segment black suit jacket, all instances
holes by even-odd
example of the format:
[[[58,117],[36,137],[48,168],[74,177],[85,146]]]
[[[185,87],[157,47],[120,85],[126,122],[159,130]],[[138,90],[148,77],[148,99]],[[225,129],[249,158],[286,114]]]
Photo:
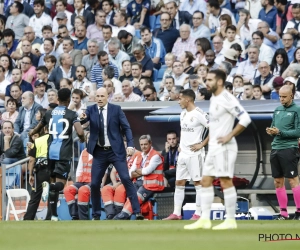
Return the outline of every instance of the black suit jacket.
[[[83,17],[85,18],[85,22],[86,28],[90,25],[95,23],[95,17],[93,13],[92,13],[88,10],[84,10],[83,13]],[[74,12],[71,17],[71,22],[72,26],[74,26],[75,18],[78,15]]]
[[[109,25],[114,25],[114,20],[113,19],[115,15],[115,14],[114,10],[109,21]]]
[[[179,11],[178,9],[179,23],[180,25],[184,24],[188,24],[192,26],[192,16],[189,12],[185,11]],[[176,28],[176,26],[174,27],[173,22],[171,22],[171,27],[175,28]]]

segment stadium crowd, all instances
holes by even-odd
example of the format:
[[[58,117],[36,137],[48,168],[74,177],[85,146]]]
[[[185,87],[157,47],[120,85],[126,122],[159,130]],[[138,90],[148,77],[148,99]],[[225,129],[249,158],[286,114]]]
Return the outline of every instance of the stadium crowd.
[[[1,122],[6,124],[3,128],[3,140],[1,153],[5,152],[14,133],[20,135],[25,149],[27,146],[28,132],[36,126],[47,109],[58,103],[58,89],[68,88],[72,91],[69,109],[77,112],[79,117],[85,112],[88,102],[94,102],[97,89],[103,87],[107,90],[109,102],[178,101],[179,93],[184,89],[193,89],[198,101],[210,99],[211,95],[206,88],[206,77],[210,69],[221,69],[227,74],[226,89],[240,100],[254,100],[279,99],[279,89],[284,85],[291,85],[295,99],[300,99],[300,5],[297,0],[150,0],[29,0],[5,0],[0,9],[0,100]],[[168,135],[173,138],[171,155],[167,146],[163,153],[165,161],[156,151],[151,153],[160,174],[163,170],[170,186],[174,187],[178,137],[173,132]],[[122,211],[118,206],[126,204],[122,210],[129,214],[131,206],[126,203],[122,189],[115,204],[109,195],[119,190],[118,178],[113,176],[112,187],[103,198],[108,215]],[[146,144],[144,153],[148,154],[151,147],[151,139],[146,136],[141,139]],[[11,154],[7,157],[17,161],[23,153],[15,151],[15,155]],[[142,172],[136,171],[133,177],[138,182]],[[72,189],[67,197],[69,204],[73,203]],[[79,182],[88,183],[86,176],[78,178]],[[69,210],[74,213],[74,218],[80,217],[73,207]],[[133,164],[133,159],[131,153],[128,165]],[[85,159],[88,163],[91,159],[85,154]]]

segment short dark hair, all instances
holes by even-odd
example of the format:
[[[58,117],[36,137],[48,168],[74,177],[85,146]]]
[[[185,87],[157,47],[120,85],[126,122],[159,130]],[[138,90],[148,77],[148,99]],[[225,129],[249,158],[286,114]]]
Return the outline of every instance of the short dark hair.
[[[140,26],[140,33],[142,33],[146,31],[147,29],[150,34],[151,32],[150,28],[146,26],[142,26],[141,28]]]
[[[18,104],[17,100],[13,99],[14,98],[9,98],[7,101],[6,105],[7,107],[9,102],[15,103],[15,104],[17,108]]]
[[[108,65],[109,66],[105,66],[103,70],[103,73],[110,79],[112,79],[114,77],[115,71],[113,67]]]
[[[178,137],[178,133],[174,130],[169,130],[167,133],[167,135],[171,134],[175,134],[176,136],[177,137]]]
[[[49,41],[53,47],[55,43],[53,39],[51,38],[46,38],[45,37],[44,42],[47,41]]]
[[[81,100],[82,98],[83,100],[83,91],[79,89],[75,89],[72,91],[72,95],[75,94],[79,95]]]
[[[46,25],[42,27],[42,33],[44,30],[48,30],[52,32],[52,27],[50,25]]]
[[[78,67],[80,67],[84,69],[85,71],[86,72],[87,72],[86,67],[83,65],[78,65],[76,69],[76,71]]]
[[[243,51],[241,45],[237,43],[233,43],[235,44],[232,44],[230,48],[231,48],[237,51]]]
[[[255,35],[259,36],[263,41],[264,37],[264,34],[260,31],[256,31],[252,33],[252,39],[254,35]]]
[[[199,92],[201,96],[204,96],[204,100],[210,100],[211,96],[212,96],[211,92],[208,91],[207,88],[203,88],[199,89]]]
[[[140,80],[144,79],[147,85],[149,85],[153,86],[153,83],[152,78],[144,76],[143,75],[140,79]]]
[[[24,9],[24,8],[23,4],[17,1],[13,1],[15,2],[12,4],[16,4],[16,8],[18,9],[18,13],[22,13]]]
[[[226,81],[225,83],[225,87],[226,89],[229,88],[231,90],[233,90],[233,84],[230,82]]]
[[[1,128],[2,130],[3,128],[4,123],[10,123],[13,129],[14,129],[14,125],[13,122],[12,122],[8,120],[4,120],[2,123]]]
[[[73,47],[74,47],[74,43],[73,39],[69,38],[71,37],[66,37],[62,39],[64,40],[62,41],[69,41],[70,45]]]
[[[195,101],[196,96],[194,91],[191,89],[185,89],[179,92],[184,96],[188,97],[193,101]]]
[[[214,7],[216,9],[220,9],[220,5],[218,0],[209,0],[208,3],[210,7]]]
[[[102,31],[104,29],[109,29],[112,33],[112,27],[109,25],[103,25],[102,27]]]
[[[103,0],[102,3],[103,4],[105,2],[109,2],[107,3],[111,6],[114,6],[114,2],[110,0]]]
[[[119,30],[118,37],[119,40],[123,39],[127,39],[130,34],[130,33],[125,30],[121,30],[120,32]]]
[[[157,93],[157,92],[154,86],[152,85],[147,85],[143,88],[143,92],[144,91],[148,89],[150,89],[153,93]]]
[[[59,90],[58,93],[58,98],[60,102],[65,102],[69,100],[71,95],[71,90],[67,88],[63,88]]]
[[[46,74],[49,74],[49,72],[46,66],[40,66],[36,68],[36,71],[41,71]]]
[[[260,85],[256,84],[257,85],[253,85],[253,89],[258,88],[262,93],[262,89]]]
[[[45,5],[45,1],[43,0],[34,0],[33,5],[38,5],[38,4],[42,6],[43,8]]]
[[[21,92],[22,90],[21,86],[17,83],[13,83],[12,85],[11,83],[10,90],[11,92],[12,87],[17,87]],[[16,69],[18,69],[17,67]]]
[[[230,25],[226,27],[225,32],[229,31],[227,30],[232,30],[236,32],[237,30],[236,26],[232,25]]]
[[[124,63],[127,62],[131,63],[130,60],[126,60],[122,61],[122,67]]]
[[[226,78],[226,74],[223,70],[217,69],[213,69],[215,70],[210,70],[208,73],[214,74],[216,79],[216,80],[220,80],[220,78],[223,82],[223,86],[225,84]]]
[[[162,12],[161,17],[163,14],[167,14],[169,17],[169,19],[171,19],[171,15],[167,12]]]
[[[58,2],[62,2],[62,3],[66,8],[67,4],[67,1],[65,0],[56,0],[55,3],[55,7]]]
[[[63,24],[58,26],[58,30],[61,29],[66,28],[67,30],[67,26]]]
[[[137,67],[138,65],[139,69],[142,69],[142,64],[138,62],[132,62],[131,65],[131,67],[136,65]]]
[[[9,37],[9,36],[13,37],[13,41],[15,38],[15,34],[13,30],[8,28],[9,29],[5,29],[2,33],[4,38],[5,37]]]
[[[61,77],[60,82],[63,80],[65,80],[70,87],[72,84],[72,82],[67,78],[62,78]]]
[[[288,0],[276,0],[276,1],[278,4],[287,5]]]
[[[195,59],[193,53],[192,53],[189,51],[185,51],[185,56],[188,60],[188,63],[191,65]]]
[[[56,64],[57,60],[55,56],[51,55],[47,55],[44,57],[44,61],[45,63],[48,59],[49,60],[53,63]]]
[[[204,18],[204,13],[202,11],[196,10],[193,14],[193,15],[199,13],[201,14],[201,18]]]
[[[97,55],[98,59],[100,59],[100,58],[105,56],[108,55],[106,51],[100,51]]]

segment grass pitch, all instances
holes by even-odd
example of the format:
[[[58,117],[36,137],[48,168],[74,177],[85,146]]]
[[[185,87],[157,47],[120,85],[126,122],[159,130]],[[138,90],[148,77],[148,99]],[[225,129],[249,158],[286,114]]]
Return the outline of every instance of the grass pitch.
[[[300,249],[300,241],[297,240],[287,241],[265,242],[263,238],[259,242],[259,234],[275,235],[276,240],[276,234],[291,234],[293,238],[300,234],[300,221],[238,221],[238,230],[222,231],[203,230],[189,231],[183,230],[183,225],[191,223],[188,221],[83,221],[69,221],[53,222],[49,221],[15,222],[0,222],[0,249],[3,250],[44,250],[42,249],[61,250],[77,249],[84,250],[100,249],[115,250],[178,250],[189,249],[193,250],[198,249],[208,250],[212,249],[231,250],[266,250],[270,249],[274,250],[281,249]],[[219,221],[214,221],[213,226],[221,222]]]

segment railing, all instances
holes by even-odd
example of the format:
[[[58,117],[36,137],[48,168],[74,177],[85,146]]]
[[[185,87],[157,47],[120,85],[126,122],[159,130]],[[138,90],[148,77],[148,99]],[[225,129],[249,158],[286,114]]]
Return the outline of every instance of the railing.
[[[28,182],[27,179],[28,163],[30,158],[28,157],[24,159],[23,159],[12,164],[2,164],[0,168],[0,177],[1,175],[0,182],[0,197],[1,195],[0,204],[0,220],[5,220],[6,204],[6,188],[7,190],[6,183],[6,176],[7,170],[8,170],[16,166],[21,165],[20,182],[20,188],[21,188],[23,183],[22,178],[22,165],[25,164],[26,164],[25,173],[25,187],[23,188],[27,189]],[[16,172],[13,173],[16,174]],[[16,186],[15,184],[14,187]]]

